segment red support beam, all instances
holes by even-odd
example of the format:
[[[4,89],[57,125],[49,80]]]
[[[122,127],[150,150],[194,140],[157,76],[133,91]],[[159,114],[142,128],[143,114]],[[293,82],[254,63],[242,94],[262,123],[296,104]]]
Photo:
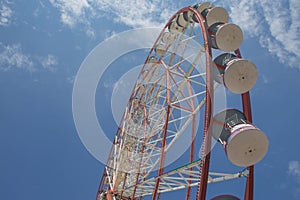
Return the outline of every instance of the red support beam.
[[[254,198],[254,166],[249,166],[247,169],[249,170],[249,174],[247,178],[245,191],[244,196],[244,200],[253,200]],[[252,116],[251,103],[250,94],[251,93],[247,92],[241,95],[242,101],[243,113],[244,113],[247,120],[248,121],[251,123],[252,123]],[[242,58],[240,50],[236,50],[235,52],[237,56],[237,57]]]
[[[248,166],[249,174],[247,178],[246,187],[244,197],[245,200],[253,200],[254,188],[254,166],[250,166],[249,168]],[[242,94],[242,99],[243,111],[245,115],[247,120],[252,123],[252,116],[251,107],[250,96],[249,92]]]

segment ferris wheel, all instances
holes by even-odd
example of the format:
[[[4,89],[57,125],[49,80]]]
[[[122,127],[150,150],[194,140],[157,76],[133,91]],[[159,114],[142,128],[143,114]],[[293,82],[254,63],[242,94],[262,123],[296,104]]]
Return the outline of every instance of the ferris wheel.
[[[256,66],[250,61],[242,58],[239,49],[243,39],[243,33],[239,26],[229,23],[229,17],[227,11],[221,7],[216,7],[210,3],[206,2],[181,9],[173,15],[165,25],[150,51],[138,76],[116,133],[104,170],[96,196],[96,200],[163,199],[163,194],[178,190],[185,190],[185,197],[181,198],[202,200],[206,198],[207,184],[244,177],[247,179],[244,199],[252,200],[254,183],[253,179],[254,165],[264,157],[268,148],[268,140],[265,134],[252,123],[250,99],[249,91],[254,85],[258,76]],[[215,172],[210,171],[210,152],[213,139],[223,146],[227,157],[232,164],[247,169],[231,173]],[[242,96],[243,111],[233,108],[218,111],[214,116],[214,90],[221,85],[225,86],[230,92]],[[177,166],[170,165],[169,153],[182,137],[188,137],[188,146],[189,154],[185,164]],[[240,198],[230,195],[222,195],[212,198],[216,200],[234,200]],[[203,127],[201,141],[196,135],[199,124]],[[201,148],[200,158],[196,158],[195,147],[200,144]],[[196,188],[196,192],[192,192],[192,187]]]

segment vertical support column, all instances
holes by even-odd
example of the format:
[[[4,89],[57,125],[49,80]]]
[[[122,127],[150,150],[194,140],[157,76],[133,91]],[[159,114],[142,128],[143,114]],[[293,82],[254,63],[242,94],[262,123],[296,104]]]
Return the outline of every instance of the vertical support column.
[[[254,188],[254,166],[248,166],[249,174],[247,178],[246,187],[244,197],[245,200],[253,200]],[[252,123],[252,116],[251,107],[250,96],[249,92],[242,94],[242,99],[243,111],[248,121]]]
[[[248,166],[249,174],[247,178],[245,191],[244,196],[244,200],[253,200],[254,188],[254,166]],[[242,98],[242,102],[243,112],[245,115],[247,120],[252,123],[252,116],[251,105],[250,94],[251,93],[247,92],[241,95]],[[240,51],[241,50],[236,50],[235,52],[238,57],[240,58],[242,57]]]

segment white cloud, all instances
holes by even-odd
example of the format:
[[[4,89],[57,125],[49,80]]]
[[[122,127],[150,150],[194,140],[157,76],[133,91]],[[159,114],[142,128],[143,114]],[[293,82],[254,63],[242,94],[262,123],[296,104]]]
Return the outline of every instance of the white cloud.
[[[44,69],[48,71],[55,72],[56,70],[55,66],[58,65],[58,60],[55,56],[50,54],[44,57],[40,56],[32,56],[24,53],[20,44],[5,45],[1,43],[0,44],[0,71],[5,71],[3,72],[9,71],[15,69],[22,69],[28,71],[32,73],[37,71],[38,70],[37,66],[41,66]]]
[[[296,178],[297,181],[300,185],[300,165],[299,161],[290,161],[289,163],[288,170],[288,174]]]
[[[91,38],[94,39],[96,37],[96,33],[95,32],[92,28],[88,28],[86,31],[86,35]]]
[[[300,197],[300,162],[298,161],[293,160],[289,162],[288,167],[288,172],[287,170],[288,175],[293,177],[293,180],[297,180],[296,181],[297,184],[293,184],[293,186],[289,188],[292,190],[293,195],[295,199],[299,199]]]
[[[44,69],[46,69],[52,72],[55,72],[56,70],[55,66],[58,64],[58,60],[57,57],[56,57],[53,55],[49,54],[48,56],[40,58],[40,61]]]
[[[269,78],[265,75],[264,74],[262,75],[263,83],[268,84],[269,82]]]
[[[0,26],[6,26],[10,24],[11,22],[12,15],[13,13],[12,9],[8,6],[8,2],[6,1],[4,1],[0,3]]]
[[[114,1],[108,0],[97,0],[96,4],[99,9],[105,12],[110,11],[116,16],[113,16],[115,21],[134,27],[155,27],[163,25],[167,19],[171,17],[176,10],[175,4],[171,2],[164,1],[158,0],[119,0]]]
[[[61,14],[61,21],[65,24],[71,27],[75,25],[77,23],[86,21],[85,20],[85,10],[89,10],[91,8],[89,2],[86,0],[49,0],[52,5],[60,10]]]
[[[51,4],[59,9],[61,13],[61,21],[65,24],[72,27],[78,23],[90,23],[89,19],[105,16],[108,18],[112,18],[112,20],[116,22],[125,24],[132,27],[153,27],[160,26],[176,11],[174,3],[165,1],[157,0],[117,0],[113,1],[109,0],[98,0],[91,2],[86,1],[88,0],[49,0]]]
[[[83,24],[85,27],[85,32],[87,36],[93,39],[96,37],[94,29],[91,26],[91,19],[95,18],[93,8],[90,3],[86,0],[49,0],[52,5],[57,8],[58,8],[61,14],[60,18],[62,23],[72,28],[76,25],[79,24]]]
[[[272,53],[276,54],[282,63],[286,63],[291,66],[300,68],[299,64],[300,58],[300,40],[299,42],[300,34],[300,16],[299,12],[300,6],[300,2],[296,0],[290,0],[287,7],[286,8],[284,2],[280,1],[272,2],[263,1],[263,9],[265,14],[265,18],[269,26],[271,35],[266,46]],[[273,9],[269,9],[272,5]],[[271,4],[276,3],[273,5]]]
[[[2,45],[4,44],[0,43],[0,70],[5,71],[7,71],[13,68],[15,68],[24,69],[28,71],[33,72],[36,70],[34,67],[32,60],[31,61],[30,56],[23,54],[22,49],[20,44],[6,45]]]
[[[258,2],[254,0],[250,0],[246,1],[234,1],[234,3],[230,3],[229,5],[230,9],[230,17],[234,23],[238,24],[240,26],[244,32],[246,32],[251,36],[255,36],[261,34],[263,27],[262,23],[258,23],[258,22],[262,22],[263,18],[259,13],[260,13],[259,9]]]
[[[66,81],[71,84],[74,84],[75,79],[75,75],[73,76],[67,77]]]

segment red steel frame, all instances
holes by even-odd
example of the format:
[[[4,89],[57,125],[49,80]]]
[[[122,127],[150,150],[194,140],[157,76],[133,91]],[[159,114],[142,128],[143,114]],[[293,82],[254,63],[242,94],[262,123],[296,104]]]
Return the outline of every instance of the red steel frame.
[[[253,200],[254,198],[254,166],[248,166],[249,174],[247,178],[246,187],[244,197],[245,200]],[[242,101],[243,111],[245,115],[247,120],[252,123],[252,116],[251,105],[250,94],[251,93],[247,92],[241,95]],[[241,54],[240,50],[239,49],[235,51],[236,55],[240,58],[242,57]]]

